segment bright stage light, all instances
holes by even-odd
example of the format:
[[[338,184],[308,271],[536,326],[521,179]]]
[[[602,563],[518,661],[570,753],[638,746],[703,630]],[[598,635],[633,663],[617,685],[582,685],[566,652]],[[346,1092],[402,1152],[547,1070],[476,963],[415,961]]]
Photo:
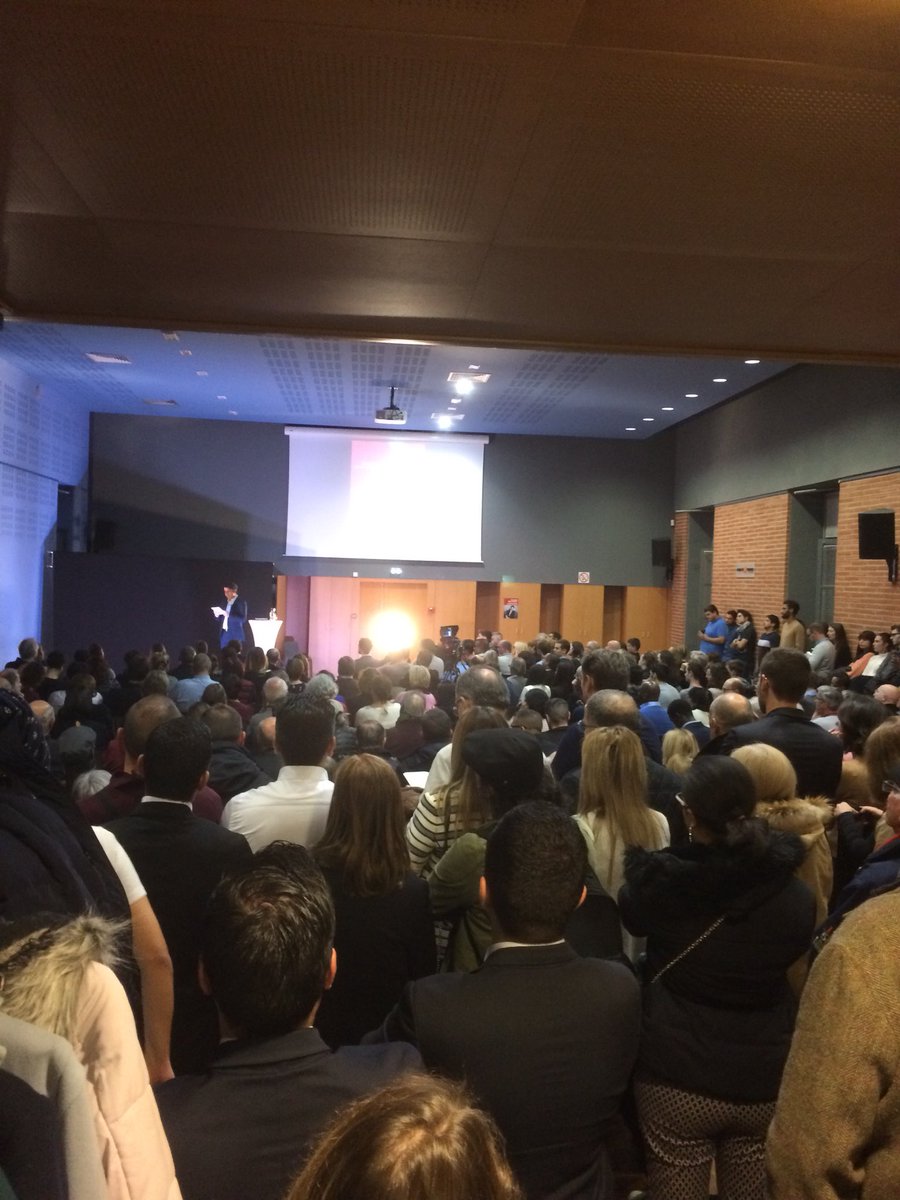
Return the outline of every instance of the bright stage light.
[[[375,616],[371,624],[371,638],[380,651],[386,653],[407,649],[417,644],[419,637],[415,624],[407,614],[394,610],[384,610]]]

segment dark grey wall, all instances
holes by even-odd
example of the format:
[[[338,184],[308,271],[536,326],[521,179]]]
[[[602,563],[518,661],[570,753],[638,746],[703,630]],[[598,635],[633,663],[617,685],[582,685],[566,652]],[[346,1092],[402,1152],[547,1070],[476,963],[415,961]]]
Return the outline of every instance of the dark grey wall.
[[[439,565],[441,529],[453,519],[453,479],[399,481],[393,503],[384,507],[401,519],[406,504],[428,505],[434,513],[435,563],[406,568],[407,577],[429,578],[576,582],[578,571],[590,571],[593,583],[639,586],[664,585],[665,569],[651,567],[651,539],[669,537],[673,479],[673,434],[639,442],[496,436],[485,449],[483,568]],[[316,559],[283,559],[289,446],[281,425],[96,414],[92,421],[92,519],[111,523],[112,553],[272,561],[288,574],[387,576],[387,564]]]
[[[739,399],[684,423],[676,429],[675,509],[682,510],[728,502],[897,467],[900,462],[900,435],[897,416],[900,399],[900,373],[897,369],[847,366],[802,366],[792,370]]]

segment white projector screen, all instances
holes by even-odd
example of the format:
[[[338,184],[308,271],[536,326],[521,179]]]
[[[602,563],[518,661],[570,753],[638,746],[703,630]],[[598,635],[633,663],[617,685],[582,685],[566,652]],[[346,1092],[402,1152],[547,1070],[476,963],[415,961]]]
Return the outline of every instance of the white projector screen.
[[[284,429],[290,440],[286,556],[378,560],[394,562],[447,562],[480,564],[482,560],[483,453],[486,436],[288,427]]]

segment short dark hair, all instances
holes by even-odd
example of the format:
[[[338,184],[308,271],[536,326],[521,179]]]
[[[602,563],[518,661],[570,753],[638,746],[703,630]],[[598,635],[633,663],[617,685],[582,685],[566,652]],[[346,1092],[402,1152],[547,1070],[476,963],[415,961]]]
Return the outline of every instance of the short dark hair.
[[[589,727],[605,727],[622,726],[637,733],[640,728],[640,716],[634,699],[626,692],[616,689],[603,689],[593,693],[586,702],[584,724]]]
[[[631,657],[623,650],[595,650],[587,654],[582,662],[582,673],[591,679],[595,691],[607,689],[626,691],[630,679]]]
[[[544,800],[517,805],[502,818],[487,842],[484,872],[491,908],[504,935],[509,939],[526,943],[550,942],[562,938],[567,921],[580,901],[588,864],[585,841],[576,823],[558,807]]]
[[[716,605],[712,603],[708,603],[704,608],[704,612],[714,613],[718,616],[719,611]]]
[[[794,617],[798,614],[800,607],[798,601],[791,599],[785,599],[782,606],[790,610]]]
[[[223,879],[210,899],[201,930],[201,957],[214,999],[221,1012],[242,1036],[261,1038],[281,1035],[293,1031],[309,1016],[324,990],[334,935],[334,909],[328,885],[308,850],[300,845],[276,842],[257,854],[251,868]]]
[[[443,739],[449,742],[451,734],[451,721],[449,715],[442,709],[436,707],[425,712],[421,718],[423,738],[426,743]]]
[[[738,832],[735,826],[748,824],[756,805],[756,789],[750,773],[743,764],[728,756],[712,755],[695,758],[683,778],[682,794],[685,805],[716,838],[734,840]]]
[[[201,719],[208,729],[212,741],[226,741],[237,742],[242,731],[242,722],[239,713],[227,703],[216,703],[203,712]]]
[[[160,723],[148,736],[144,753],[142,770],[147,794],[165,799],[190,801],[200,778],[210,765],[211,741],[209,731],[205,725],[186,716]]]
[[[770,650],[766,655],[761,666],[760,674],[767,679],[772,689],[778,697],[794,704],[799,703],[809,683],[811,669],[809,661],[802,651],[790,648],[779,647]]]
[[[179,719],[179,712],[173,701],[165,695],[148,695],[129,706],[123,725],[125,750],[131,758],[136,759],[144,753],[150,734],[163,722]]]
[[[369,655],[372,649],[372,642],[370,639],[363,637],[358,640],[358,648],[360,655]]]
[[[276,718],[276,746],[287,766],[315,766],[320,764],[325,756],[330,742],[334,736],[335,722],[335,710],[330,701],[323,699],[308,699],[302,695],[298,697],[289,696],[278,712]]]
[[[456,685],[456,696],[468,698],[475,706],[492,708],[505,711],[509,704],[509,691],[499,671],[489,666],[479,666],[471,668],[459,676]]]
[[[214,705],[226,702],[227,696],[224,688],[222,684],[218,682],[212,682],[204,688],[201,698],[205,704]]]

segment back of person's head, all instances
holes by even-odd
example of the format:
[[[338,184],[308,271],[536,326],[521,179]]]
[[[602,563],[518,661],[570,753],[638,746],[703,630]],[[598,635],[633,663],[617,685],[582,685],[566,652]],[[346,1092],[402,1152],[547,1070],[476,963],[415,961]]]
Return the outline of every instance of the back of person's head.
[[[324,672],[319,672],[307,682],[303,695],[308,701],[321,700],[330,701],[337,696],[337,685],[335,680],[328,674]]]
[[[843,699],[843,694],[840,688],[829,685],[823,685],[816,688],[816,695],[819,705],[830,713],[836,713]]]
[[[517,655],[510,660],[510,674],[519,677],[525,677],[527,669],[526,660],[522,657]]]
[[[314,851],[315,858],[323,867],[336,869],[341,873],[344,886],[353,894],[359,896],[386,895],[397,888],[409,870],[409,859],[405,836],[405,815],[398,776],[383,759],[369,754],[359,754],[345,759],[336,770],[334,790],[324,832]]]
[[[371,653],[373,643],[370,639],[363,637],[358,640],[358,651],[361,656],[368,655]]]
[[[297,654],[288,661],[286,668],[290,683],[296,683],[308,680],[310,671],[309,661],[304,654]]]
[[[203,723],[186,717],[165,721],[152,731],[148,737],[143,755],[141,772],[145,781],[147,794],[164,799],[187,801],[191,799],[210,763],[211,743],[209,731]]]
[[[567,921],[580,902],[587,868],[587,852],[584,839],[575,822],[559,808],[545,801],[517,805],[503,817],[487,842],[484,871],[489,907],[505,939],[526,943],[544,943],[562,939]]]
[[[681,794],[684,805],[712,836],[714,841],[734,843],[753,839],[745,836],[754,832],[751,819],[756,803],[756,789],[752,778],[746,767],[732,757],[719,755],[697,757],[684,777]]]
[[[312,680],[305,693],[296,699],[290,697],[280,709],[276,718],[276,745],[286,766],[319,766],[328,753],[330,744],[334,736],[335,720],[335,711],[329,700],[308,696],[308,690]]]
[[[390,679],[385,675],[380,672],[376,672],[371,681],[370,688],[370,692],[375,704],[383,705],[389,702],[392,698],[393,690]]]
[[[837,714],[840,725],[842,739],[845,749],[855,756],[860,756],[864,753],[867,742],[872,732],[891,716],[885,706],[871,696],[866,695],[850,694],[840,704]]]
[[[585,704],[584,717],[584,727],[599,728],[617,726],[622,726],[636,733],[640,727],[640,715],[636,704],[632,697],[622,690],[610,689],[603,689],[592,694]]]
[[[278,676],[272,676],[266,680],[263,686],[263,698],[264,706],[269,707],[274,707],[288,695],[288,684],[285,679]]]
[[[135,761],[144,751],[150,735],[161,723],[179,718],[180,713],[174,702],[166,696],[158,695],[150,695],[139,700],[128,708],[124,721],[123,730],[124,747],[127,755]]]
[[[201,936],[201,960],[213,998],[235,1035],[261,1039],[290,1033],[310,1018],[324,991],[331,958],[334,930],[334,909],[328,885],[308,850],[298,845],[276,842],[257,854],[251,868],[224,878],[212,895],[204,917]]]
[[[648,680],[641,683],[638,691],[637,700],[639,704],[658,702],[660,695],[660,689],[658,683],[652,680]]]
[[[681,729],[668,730],[663,736],[662,743],[663,765],[676,774],[683,775],[688,768],[698,752],[699,748],[695,737],[689,730]]]
[[[559,697],[555,697],[550,700],[547,706],[546,715],[550,729],[562,727],[568,724],[570,715],[568,702],[564,699]]]
[[[193,671],[195,676],[209,674],[212,664],[210,657],[206,654],[202,653],[197,653],[193,661]]]
[[[507,728],[507,723],[503,713],[492,707],[474,706],[465,710],[460,716],[453,731],[452,739],[451,770],[451,778],[458,778],[464,767],[462,755],[462,744],[466,737],[475,730],[493,728]]]
[[[462,757],[465,764],[474,772],[485,791],[483,806],[495,820],[517,803],[538,798],[544,777],[543,755],[536,739],[522,729],[502,727],[476,730],[466,736],[462,746]]]
[[[206,686],[201,696],[201,700],[206,704],[210,705],[223,704],[227,703],[227,698],[224,687],[219,682],[213,682]]]
[[[363,752],[380,749],[385,745],[385,728],[380,722],[372,720],[365,720],[356,723],[356,740],[358,751]]]
[[[733,760],[742,764],[750,774],[755,788],[757,802],[762,804],[795,799],[797,792],[797,776],[792,764],[784,753],[775,747],[764,743],[754,743],[737,749],[731,755]]]
[[[624,692],[629,683],[631,664],[631,658],[624,650],[595,650],[585,656],[581,665],[582,675],[590,678],[594,691],[605,690],[618,690]]]
[[[160,696],[168,696],[169,688],[169,677],[165,670],[150,670],[141,683],[141,692],[143,697],[155,695]]]
[[[422,666],[415,664],[410,664],[408,674],[408,684],[411,689],[417,689],[424,692],[430,688],[431,682],[431,673],[427,666]]]
[[[347,655],[339,657],[337,671],[338,677],[350,677],[354,675],[354,661],[352,657]]]
[[[669,717],[678,730],[685,724],[693,719],[693,711],[690,702],[679,696],[669,704],[666,710]]]
[[[610,847],[607,879],[602,881],[608,885],[612,880],[618,844],[660,848],[662,841],[661,830],[646,802],[647,776],[646,762],[639,738],[633,731],[621,726],[591,729],[586,732],[582,748],[582,766],[579,785],[578,812],[582,814],[595,814],[603,820]]]
[[[871,801],[882,807],[884,801],[882,785],[890,770],[900,765],[900,717],[890,716],[887,720],[873,729],[866,742],[864,756],[869,782],[869,789]]]
[[[761,666],[760,678],[765,679],[776,697],[790,704],[795,704],[800,701],[808,685],[810,676],[810,664],[805,654],[799,650],[779,647],[771,650],[766,654]]]
[[[456,694],[457,700],[465,698],[473,706],[493,708],[499,711],[505,711],[509,703],[509,693],[504,680],[497,669],[485,666],[478,666],[469,669],[458,678],[456,685]]]
[[[451,721],[449,715],[442,709],[436,707],[425,712],[421,719],[423,736],[426,744],[439,741],[448,742],[451,736]]]
[[[38,654],[39,646],[38,640],[32,637],[28,637],[19,642],[18,648],[18,654],[20,658],[27,661],[36,658]]]
[[[745,724],[753,720],[753,711],[749,699],[738,691],[728,691],[723,693],[715,698],[709,708],[710,724],[715,727],[716,734],[723,734],[740,725]]]
[[[550,700],[546,693],[540,688],[533,688],[524,692],[521,703],[525,706],[532,709],[541,716],[542,720],[546,716]]]
[[[426,704],[424,695],[419,691],[412,690],[404,693],[400,699],[400,708],[399,721],[420,720],[426,711]]]
[[[242,724],[241,717],[235,709],[223,701],[213,705],[203,712],[201,719],[209,731],[210,737],[213,742],[224,741],[238,743],[242,731]]]
[[[528,706],[519,708],[514,714],[510,721],[510,727],[532,733],[541,733],[543,729],[543,719],[538,711]]]
[[[342,1108],[321,1136],[285,1200],[520,1200],[522,1195],[506,1160],[503,1139],[493,1121],[465,1092],[461,1084],[429,1075],[405,1075],[401,1079]]]

